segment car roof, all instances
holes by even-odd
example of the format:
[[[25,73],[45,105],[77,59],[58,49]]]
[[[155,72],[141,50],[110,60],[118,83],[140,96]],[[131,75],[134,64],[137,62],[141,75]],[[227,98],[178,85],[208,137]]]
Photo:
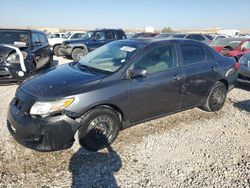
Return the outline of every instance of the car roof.
[[[148,38],[139,38],[141,39],[134,38],[130,38],[132,39],[121,40],[124,41],[134,43],[147,45],[158,44],[158,45],[165,44],[171,44],[186,43],[195,44],[199,44],[206,45],[202,42],[188,39],[180,39],[170,38],[164,39]]]
[[[26,32],[30,32],[43,33],[44,35],[44,32],[39,30],[25,29],[13,29],[7,28],[9,29],[2,29],[4,28],[0,29],[0,31],[17,31]]]

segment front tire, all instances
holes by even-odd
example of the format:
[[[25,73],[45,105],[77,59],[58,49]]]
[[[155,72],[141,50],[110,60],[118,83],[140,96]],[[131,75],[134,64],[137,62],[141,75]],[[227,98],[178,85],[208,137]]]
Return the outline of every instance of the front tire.
[[[79,61],[81,58],[87,54],[87,51],[85,49],[77,48],[72,51],[72,55],[71,55],[73,60],[75,61]]]
[[[116,138],[119,132],[121,126],[121,122],[117,112],[112,109],[108,107],[98,107],[88,112],[84,115],[82,117],[81,126],[78,132],[79,144],[80,142],[81,146],[91,151],[97,151],[106,147],[110,145]]]
[[[223,106],[226,100],[227,94],[227,90],[226,85],[219,81],[215,83],[215,84],[211,90],[208,97],[206,101],[206,103],[202,108],[203,110],[211,112],[219,111]]]

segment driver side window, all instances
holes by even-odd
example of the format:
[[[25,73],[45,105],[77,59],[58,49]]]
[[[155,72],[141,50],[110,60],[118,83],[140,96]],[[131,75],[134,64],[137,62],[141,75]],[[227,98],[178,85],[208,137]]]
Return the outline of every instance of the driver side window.
[[[93,37],[94,40],[105,40],[104,32],[96,32]]]
[[[147,54],[142,57],[139,61],[134,64],[134,68],[141,68],[146,69],[148,74],[151,74],[168,70],[168,69],[177,68],[176,57],[175,47],[173,46],[160,46],[162,47],[157,47],[148,52]]]
[[[246,41],[242,46],[241,49],[246,48],[244,49],[250,50],[250,41]]]

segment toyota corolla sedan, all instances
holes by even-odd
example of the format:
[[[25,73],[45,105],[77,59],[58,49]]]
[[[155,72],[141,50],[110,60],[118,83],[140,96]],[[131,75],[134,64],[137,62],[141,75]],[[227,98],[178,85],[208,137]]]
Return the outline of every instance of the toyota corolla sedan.
[[[19,143],[29,148],[40,151],[50,151],[59,150],[71,147],[75,140],[77,133],[80,144],[88,150],[96,151],[110,145],[116,138],[120,130],[139,123],[196,107],[212,112],[220,110],[223,106],[228,92],[233,88],[238,67],[234,59],[222,56],[210,47],[201,42],[183,39],[160,40],[132,39],[113,42],[103,46],[85,56],[80,61],[59,66],[24,82],[17,90],[15,96],[9,106],[7,121],[7,125],[10,132]]]

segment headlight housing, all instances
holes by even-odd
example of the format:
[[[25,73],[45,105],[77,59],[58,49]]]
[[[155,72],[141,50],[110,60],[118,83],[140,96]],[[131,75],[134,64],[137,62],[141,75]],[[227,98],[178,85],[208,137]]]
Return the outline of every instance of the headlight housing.
[[[11,53],[7,58],[7,62],[12,63],[19,63],[20,61],[19,55],[16,53]],[[25,61],[26,57],[27,58],[28,53],[24,51],[21,52]]]
[[[37,102],[31,107],[30,114],[33,115],[38,115],[42,116],[46,115],[60,112],[74,102],[74,98],[66,98],[68,99],[56,100],[58,101],[44,102]]]

